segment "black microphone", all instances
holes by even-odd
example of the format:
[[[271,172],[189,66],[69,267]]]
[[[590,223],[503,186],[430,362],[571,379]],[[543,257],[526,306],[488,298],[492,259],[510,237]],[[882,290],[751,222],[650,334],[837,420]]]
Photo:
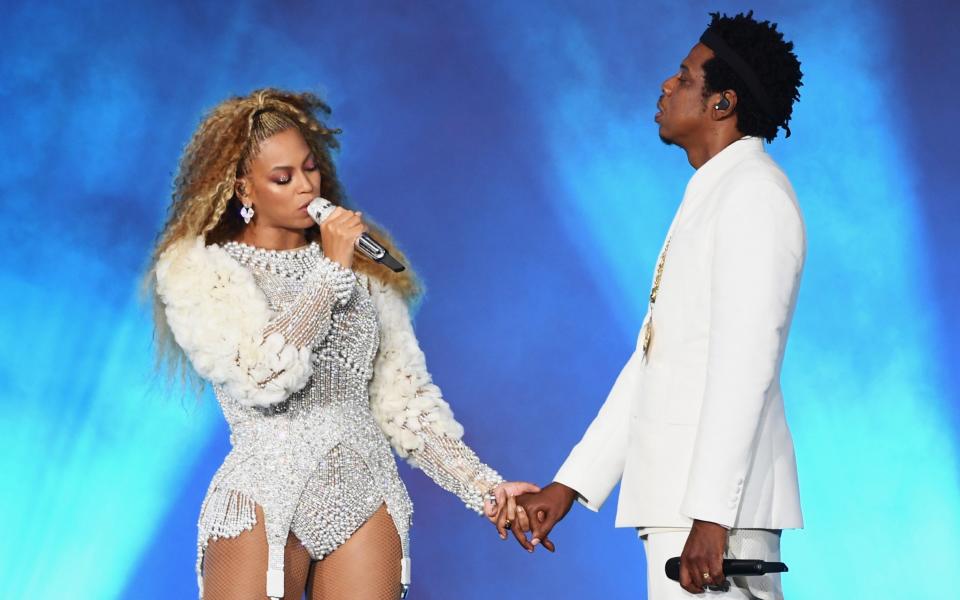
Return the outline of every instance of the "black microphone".
[[[405,266],[391,256],[384,247],[367,233],[363,233],[356,241],[356,248],[371,259],[386,266],[395,272],[405,271]],[[308,213],[318,225],[331,215],[337,206],[322,197],[317,197],[310,202],[307,208]]]
[[[723,559],[723,570],[725,577],[734,576],[744,576],[763,575],[769,573],[780,573],[789,571],[787,567],[783,562],[767,562],[760,560]],[[680,563],[680,557],[675,557],[667,560],[665,564],[665,571],[668,578],[675,581],[679,581]]]

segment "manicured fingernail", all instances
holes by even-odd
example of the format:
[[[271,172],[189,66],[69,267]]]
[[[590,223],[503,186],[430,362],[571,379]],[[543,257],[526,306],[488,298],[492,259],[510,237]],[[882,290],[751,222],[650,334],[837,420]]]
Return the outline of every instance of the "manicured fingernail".
[[[505,534],[501,534],[500,536],[502,540],[506,540],[507,536]]]
[[[531,543],[534,546],[538,545],[540,542],[540,540],[536,538],[534,538]]]

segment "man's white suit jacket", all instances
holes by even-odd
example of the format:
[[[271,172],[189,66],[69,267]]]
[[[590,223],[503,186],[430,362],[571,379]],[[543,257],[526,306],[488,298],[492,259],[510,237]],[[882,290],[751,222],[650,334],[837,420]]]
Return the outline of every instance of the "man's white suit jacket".
[[[764,150],[761,139],[749,137],[734,142],[699,168],[691,179],[668,235],[669,243],[657,299],[647,318],[653,321],[653,339],[646,357],[640,348],[628,360],[598,414],[554,479],[578,491],[581,503],[596,511],[622,479],[616,523],[618,527],[689,527],[694,518],[730,527],[776,529],[802,527],[794,446],[785,416],[779,375],[805,257],[805,231],[796,196],[786,176]]]

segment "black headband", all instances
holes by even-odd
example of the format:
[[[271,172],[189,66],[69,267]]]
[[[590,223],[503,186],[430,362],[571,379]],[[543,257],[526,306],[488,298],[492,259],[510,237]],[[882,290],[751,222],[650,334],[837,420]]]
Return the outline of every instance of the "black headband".
[[[744,82],[749,90],[759,103],[762,110],[770,117],[776,118],[776,113],[765,89],[753,69],[714,31],[707,29],[700,38],[700,42],[711,49],[717,57],[727,63]]]

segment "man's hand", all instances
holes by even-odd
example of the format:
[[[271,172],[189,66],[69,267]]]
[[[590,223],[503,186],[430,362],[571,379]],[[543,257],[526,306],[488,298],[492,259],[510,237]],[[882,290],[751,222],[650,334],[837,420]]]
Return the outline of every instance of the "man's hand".
[[[686,591],[696,594],[703,593],[705,586],[720,586],[725,579],[722,562],[728,539],[728,530],[719,524],[706,521],[694,520],[692,528],[681,555],[680,574],[680,584]]]
[[[541,544],[551,552],[555,549],[548,536],[552,529],[569,511],[578,494],[575,490],[561,483],[553,482],[537,493],[526,494],[517,498],[518,509],[523,509],[528,518],[532,535],[531,547]]]

